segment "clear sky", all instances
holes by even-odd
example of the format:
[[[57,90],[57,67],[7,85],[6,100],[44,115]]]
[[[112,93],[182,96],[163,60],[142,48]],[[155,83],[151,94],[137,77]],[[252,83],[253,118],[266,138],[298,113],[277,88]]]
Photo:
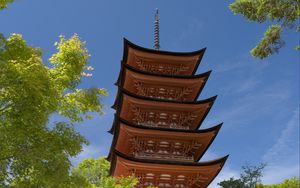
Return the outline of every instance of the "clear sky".
[[[89,139],[90,145],[84,147],[84,151],[73,161],[76,165],[82,158],[103,156],[107,155],[111,142],[112,136],[106,132],[112,125],[114,111],[109,107],[113,104],[117,88],[113,85],[118,76],[123,50],[123,36],[139,45],[149,48],[153,48],[153,23],[155,8],[160,8],[160,29],[161,49],[169,51],[193,51],[207,46],[206,53],[200,65],[197,73],[213,70],[205,88],[199,98],[204,99],[218,94],[217,100],[201,128],[207,128],[224,121],[222,129],[202,160],[211,160],[229,154],[231,154],[222,172],[210,187],[217,187],[216,182],[232,176],[238,176],[242,165],[256,165],[261,162],[267,162],[268,165],[264,172],[263,183],[278,183],[283,179],[299,175],[299,54],[294,48],[297,44],[299,37],[292,31],[286,31],[283,35],[287,45],[277,54],[264,60],[258,60],[251,57],[249,51],[262,37],[267,25],[247,22],[240,16],[234,16],[227,6],[233,1],[199,0],[182,1],[176,0],[130,0],[126,1],[120,0],[103,1],[99,0],[18,0],[0,13],[0,31],[8,37],[12,33],[21,33],[29,44],[41,48],[45,51],[44,57],[46,61],[55,50],[54,43],[61,34],[69,37],[75,32],[86,42],[91,56],[90,65],[94,67],[93,77],[84,78],[80,87],[85,88],[93,86],[106,88],[110,94],[104,100],[106,115],[86,121],[78,126],[78,130]],[[54,116],[51,121],[58,120]]]

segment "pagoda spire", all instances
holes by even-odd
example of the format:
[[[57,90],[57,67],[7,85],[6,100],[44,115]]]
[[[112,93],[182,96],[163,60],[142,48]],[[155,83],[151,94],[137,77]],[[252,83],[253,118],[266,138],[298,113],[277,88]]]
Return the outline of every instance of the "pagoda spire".
[[[159,38],[159,11],[157,7],[156,9],[155,17],[154,26],[154,48],[155,50],[159,50],[160,49]]]

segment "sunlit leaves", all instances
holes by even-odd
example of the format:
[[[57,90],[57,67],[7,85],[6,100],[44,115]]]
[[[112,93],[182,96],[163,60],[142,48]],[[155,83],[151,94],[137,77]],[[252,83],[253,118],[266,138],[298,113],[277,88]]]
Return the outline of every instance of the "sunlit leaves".
[[[15,126],[20,125],[31,125],[33,120],[38,125],[45,124],[48,119],[48,115],[55,110],[55,92],[50,90],[52,83],[49,77],[48,69],[41,62],[41,54],[40,50],[26,45],[26,44],[21,35],[13,34],[10,38],[5,41],[2,47],[0,56],[2,60],[0,64],[0,110],[1,108],[0,118],[9,123]]]
[[[281,21],[285,24],[287,24],[295,22],[298,17],[299,19],[299,0],[237,0],[237,1],[233,3],[229,6],[232,11],[236,14],[240,14],[247,18],[248,20],[257,22],[261,23],[268,20],[275,21]]]
[[[281,31],[291,29],[296,25],[297,18],[298,20],[300,16],[300,0],[237,0],[229,6],[234,14],[239,14],[243,16],[248,20],[260,23],[267,22],[273,22],[278,23],[271,26],[266,32],[263,39],[260,42],[250,53],[255,57],[264,58],[277,52],[282,47],[284,43],[281,39]]]
[[[51,74],[53,75],[53,78],[59,87],[61,87],[57,89],[74,89],[79,82],[80,82],[81,74],[88,60],[89,56],[87,49],[85,47],[85,43],[80,41],[79,37],[75,33],[68,41],[62,36],[60,36],[60,42],[55,44],[57,48],[58,52],[52,56],[49,60],[54,66],[51,70]]]
[[[90,117],[88,112],[95,112],[103,114],[100,98],[107,95],[106,90],[97,88],[81,89],[76,89],[81,80],[81,73],[86,69],[89,55],[85,47],[85,43],[80,41],[79,37],[75,35],[68,39],[61,37],[57,45],[58,52],[52,56],[50,60],[53,66],[49,67],[44,64],[42,60],[42,51],[38,48],[33,47],[28,45],[21,35],[17,34],[12,34],[8,39],[0,34],[0,185],[14,187],[56,187],[59,185],[67,185],[70,181],[69,172],[71,164],[70,157],[76,156],[82,149],[82,145],[88,143],[80,134],[76,132],[72,123],[83,121],[84,117]],[[48,125],[50,115],[55,113],[62,115],[67,122],[58,122],[53,125]]]
[[[264,37],[255,48],[251,50],[251,54],[255,57],[265,58],[275,53],[278,53],[279,49],[284,45],[284,43],[281,39],[281,35],[282,28],[278,25],[273,25],[265,32]]]
[[[300,186],[300,182],[299,178],[294,177],[294,178],[284,180],[282,183],[278,184],[268,185],[258,184],[254,187],[259,188],[299,188]]]
[[[236,14],[240,14],[246,17],[248,20],[260,22],[260,23],[266,20],[267,16],[267,11],[263,9],[265,9],[267,7],[263,6],[263,4],[261,0],[239,0],[233,3],[229,6],[232,11]]]
[[[103,114],[102,108],[102,104],[100,103],[99,98],[101,96],[106,96],[107,92],[103,89],[94,88],[90,88],[85,90],[79,89],[78,89],[71,93],[67,93],[64,97],[60,104],[60,108],[59,113],[66,117],[68,117],[71,121],[76,122],[82,121],[83,119],[80,114],[87,114],[87,113],[92,111],[97,112],[101,114]],[[86,116],[89,117],[91,116]]]
[[[7,8],[8,4],[14,1],[15,0],[0,0],[0,10],[6,8]]]
[[[84,187],[89,188],[87,187],[94,188],[131,188],[135,186],[138,182],[137,178],[136,178],[132,176],[120,178],[117,178],[109,176],[109,172],[110,164],[107,160],[102,157],[101,157],[97,159],[88,158],[90,159],[85,159],[81,162],[79,163],[77,167],[72,170],[71,175],[73,178],[73,180],[77,180],[77,186]]]

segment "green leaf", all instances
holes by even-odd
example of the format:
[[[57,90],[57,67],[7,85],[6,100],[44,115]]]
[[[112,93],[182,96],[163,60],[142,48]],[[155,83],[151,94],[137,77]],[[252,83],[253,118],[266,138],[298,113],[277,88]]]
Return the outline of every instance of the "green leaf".
[[[107,92],[103,89],[93,88],[81,89],[77,88],[81,78],[81,73],[87,65],[89,55],[84,43],[79,38],[76,34],[69,39],[60,36],[60,41],[57,46],[58,52],[52,56],[51,60],[53,67],[46,66],[42,59],[42,50],[35,47],[29,46],[20,34],[12,34],[7,40],[1,33],[0,38],[0,152],[0,186],[4,186],[15,187],[29,188],[34,187],[73,187],[70,183],[72,178],[69,173],[71,166],[70,158],[74,157],[80,153],[84,144],[88,144],[88,141],[75,130],[73,122],[78,122],[82,121],[84,116],[90,116],[89,112],[96,112],[101,115],[103,112],[103,106],[101,102],[101,97],[106,96]],[[49,125],[49,120],[51,115],[60,113],[63,116],[66,122],[57,122],[53,125]]]
[[[284,45],[284,41],[281,38],[281,31],[286,30],[292,29],[296,25],[298,20],[300,16],[300,11],[299,0],[236,0],[235,2],[229,5],[230,10],[235,14],[243,15],[248,21],[261,23],[265,22],[270,23],[275,23],[265,32],[265,36],[255,48],[251,50],[251,54],[255,57],[263,59],[273,54],[278,52],[280,48]]]
[[[265,33],[263,38],[255,48],[251,50],[251,53],[254,57],[258,57],[262,59],[267,57],[275,53],[278,53],[279,49],[283,46],[284,46],[284,42],[281,39],[281,33],[282,29],[281,26],[277,25],[272,25],[272,26],[268,28],[268,29]]]
[[[6,8],[7,8],[8,4],[13,2],[15,0],[0,0],[0,10]]]
[[[81,187],[105,188],[109,187],[110,188],[131,188],[135,186],[138,182],[137,178],[133,176],[117,178],[109,176],[109,172],[110,164],[107,160],[102,157],[95,159],[89,158],[84,160],[78,164],[78,166],[72,170],[71,174],[73,174],[71,176],[81,180],[80,184],[76,183]]]

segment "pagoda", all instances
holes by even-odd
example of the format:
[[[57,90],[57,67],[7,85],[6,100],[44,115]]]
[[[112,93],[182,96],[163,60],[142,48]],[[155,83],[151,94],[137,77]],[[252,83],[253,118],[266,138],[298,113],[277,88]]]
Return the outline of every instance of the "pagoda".
[[[138,188],[146,188],[151,185],[160,188],[206,188],[213,180],[221,170],[228,156],[207,162],[198,162],[212,143],[221,128],[222,123],[207,129],[198,129],[209,112],[217,96],[202,100],[197,100],[209,76],[211,71],[196,75],[195,73],[205,52],[205,48],[194,52],[172,52],[159,50],[158,23],[158,17],[156,13],[155,26],[155,49],[149,49],[136,45],[125,39],[123,56],[120,73],[116,84],[118,91],[113,107],[116,111],[114,121],[110,133],[114,135],[108,158],[111,162],[110,175],[117,177],[133,175],[139,179]]]

